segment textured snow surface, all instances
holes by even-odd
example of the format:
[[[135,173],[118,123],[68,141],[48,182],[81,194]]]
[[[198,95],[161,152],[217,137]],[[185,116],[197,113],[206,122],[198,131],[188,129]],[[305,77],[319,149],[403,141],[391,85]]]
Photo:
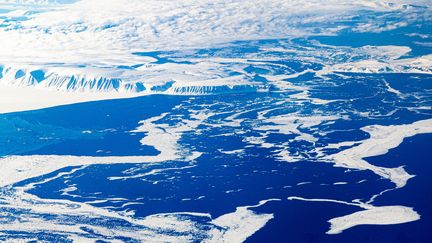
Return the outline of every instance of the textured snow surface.
[[[262,0],[253,2],[244,0],[228,1],[210,1],[206,0],[190,1],[119,0],[115,1],[83,0],[72,4],[62,5],[54,5],[55,10],[45,11],[34,15],[27,12],[23,13],[27,20],[6,27],[0,34],[1,39],[6,40],[0,49],[3,55],[10,55],[19,58],[31,57],[33,61],[37,58],[43,61],[63,59],[78,60],[83,57],[106,61],[127,54],[131,50],[174,49],[207,45],[242,40],[278,38],[316,34],[331,34],[343,27],[334,27],[332,23],[346,20],[358,15],[360,11],[383,12],[398,11],[401,18],[397,23],[405,23],[413,21],[411,13],[415,10],[415,6],[430,7],[429,1],[334,1],[300,1]],[[358,23],[361,25],[368,25],[369,29],[398,24],[390,22],[386,23],[380,18]]]
[[[203,94],[227,92],[254,92],[267,90],[269,86],[250,81],[250,77],[239,75],[232,78],[224,68],[223,63],[246,64],[247,60],[226,59],[217,61],[207,57],[201,60],[183,59],[193,63],[155,63],[158,59],[152,51],[187,51],[226,45],[243,40],[251,40],[302,37],[313,35],[332,35],[348,27],[341,23],[357,16],[361,19],[351,30],[376,27],[378,31],[386,26],[406,25],[416,20],[413,16],[428,18],[430,5],[428,1],[387,1],[383,2],[369,1],[275,1],[263,0],[251,2],[242,0],[232,1],[151,1],[124,0],[110,1],[91,0],[73,1],[35,1],[0,1],[0,9],[6,9],[6,13],[0,13],[0,72],[0,83],[15,86],[35,86],[46,89],[80,92],[137,92],[143,94],[162,92],[172,94]],[[336,71],[343,72],[411,72],[430,73],[430,55],[419,58],[396,60],[402,54],[408,52],[407,47],[363,48],[363,52],[371,54],[368,59],[325,67],[320,74]],[[378,15],[373,20],[360,18],[365,11]],[[399,18],[386,19],[388,11]]]

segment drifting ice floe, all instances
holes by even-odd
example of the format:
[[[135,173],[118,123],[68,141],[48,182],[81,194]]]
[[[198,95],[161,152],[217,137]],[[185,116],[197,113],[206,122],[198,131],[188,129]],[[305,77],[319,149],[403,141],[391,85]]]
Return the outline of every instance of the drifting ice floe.
[[[329,161],[335,163],[335,166],[353,169],[370,170],[382,177],[390,180],[399,188],[405,186],[407,181],[414,176],[409,174],[402,167],[394,168],[387,168],[375,166],[367,162],[364,158],[386,154],[391,149],[400,145],[404,139],[419,134],[428,133],[432,133],[432,119],[428,119],[415,122],[411,124],[402,125],[380,126],[375,125],[371,126],[363,127],[362,130],[370,134],[370,138],[362,141],[354,142],[342,142],[339,144],[330,144],[325,148],[340,148],[344,146],[354,146],[334,154],[328,156]],[[351,202],[329,199],[308,199],[300,197],[289,197],[288,200],[297,200],[317,202],[331,202],[361,207],[365,209],[348,215],[335,218],[329,220],[331,227],[327,234],[338,234],[345,230],[358,225],[384,225],[405,223],[415,221],[420,219],[420,215],[410,207],[400,206],[373,206],[372,203],[377,197],[389,190],[387,190],[373,196],[369,201],[365,203],[355,200]]]
[[[420,215],[411,208],[410,207],[396,206],[383,206],[379,207],[374,207],[360,211],[356,212],[352,214],[340,217],[334,218],[328,221],[332,224],[327,234],[336,234],[341,233],[345,230],[358,225],[388,225],[405,223],[415,221],[420,219]]]
[[[374,206],[368,203],[354,202],[347,202],[329,199],[308,199],[300,197],[289,197],[288,200],[297,200],[315,202],[327,202],[343,204],[360,207],[364,209],[351,214],[331,219],[328,221],[331,225],[329,231],[328,229],[327,234],[337,234],[341,233],[345,230],[360,225],[388,225],[405,223],[415,221],[420,219],[420,215],[410,207],[400,206]]]
[[[145,241],[186,242],[199,239],[205,242],[239,242],[243,241],[265,225],[274,216],[270,214],[258,214],[251,210],[275,199],[266,200],[257,205],[251,206],[238,207],[235,212],[225,214],[213,219],[210,215],[205,213],[185,212],[149,215],[143,218],[138,218],[91,206],[89,204],[60,200],[41,199],[25,192],[25,188],[17,188],[7,196],[2,195],[0,208],[4,214],[13,218],[18,217],[26,219],[24,221],[18,222],[0,219],[0,230],[22,232],[21,236],[27,240],[27,234],[46,232],[53,233],[64,239],[83,241],[93,240],[122,239]],[[109,226],[114,223],[115,227]]]
[[[335,163],[335,166],[347,168],[351,169],[370,170],[383,178],[391,180],[397,187],[401,187],[405,186],[408,180],[413,177],[404,170],[403,167],[389,168],[375,166],[367,162],[364,158],[386,154],[391,149],[400,145],[404,139],[419,134],[432,133],[432,119],[428,119],[415,122],[411,124],[403,125],[381,126],[368,126],[361,129],[370,134],[370,138],[362,141],[359,141],[360,145],[347,149],[327,157],[331,163]],[[331,147],[339,147],[339,146],[331,145]],[[339,145],[342,146],[346,143]]]

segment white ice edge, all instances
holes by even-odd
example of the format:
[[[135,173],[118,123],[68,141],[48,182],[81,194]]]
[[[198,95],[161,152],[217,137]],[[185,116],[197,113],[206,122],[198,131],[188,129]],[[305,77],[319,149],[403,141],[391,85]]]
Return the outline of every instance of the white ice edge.
[[[343,150],[335,154],[327,156],[328,162],[334,163],[338,167],[363,170],[369,170],[382,177],[383,178],[390,180],[398,187],[403,187],[413,175],[408,174],[402,166],[394,168],[387,168],[373,165],[366,161],[365,158],[375,156],[386,154],[390,149],[398,147],[403,141],[405,139],[419,134],[432,133],[432,119],[425,119],[410,124],[385,126],[375,125],[364,127],[361,129],[369,134],[370,138],[359,142],[359,145]],[[333,144],[328,147],[334,148],[338,147],[337,145]],[[344,142],[339,145],[343,146],[348,143]]]
[[[238,207],[234,213],[222,215],[211,222],[219,226],[230,229],[230,230],[221,234],[221,232],[214,231],[214,237],[207,242],[225,242],[229,243],[234,242],[243,242],[252,235],[259,229],[265,226],[266,223],[273,218],[273,214],[257,214],[250,210],[250,208],[258,207],[263,205],[271,201],[280,201],[280,199],[269,199],[260,201],[257,205],[242,207]]]
[[[325,232],[328,234],[336,234],[341,233],[345,230],[359,225],[389,225],[406,223],[415,221],[420,219],[420,215],[410,207],[400,206],[383,206],[379,207],[375,207],[356,212],[351,214],[340,217],[334,218],[328,221],[331,225],[329,231]]]
[[[36,89],[33,87],[22,87],[0,85],[0,114],[5,113],[35,110],[57,106],[73,104],[85,102],[106,100],[111,99],[131,98],[140,95],[135,93],[103,92],[105,93],[87,92],[82,93],[78,92],[62,92],[50,90]]]
[[[165,64],[149,67],[142,70],[123,70],[112,68],[107,72],[107,68],[59,68],[22,65],[14,66],[0,66],[0,113],[4,113],[39,109],[62,105],[101,100],[136,97],[155,94],[178,95],[198,95],[217,94],[235,92],[269,92],[269,85],[253,81],[245,75],[228,76],[222,71],[223,67],[216,63],[211,65],[195,64],[197,65]]]
[[[126,214],[119,213],[102,208],[95,207],[85,203],[73,202],[65,200],[41,199],[33,195],[26,193],[24,188],[17,188],[16,192],[9,197],[3,197],[0,207],[3,211],[14,210],[21,213],[29,211],[30,215],[24,222],[7,221],[0,225],[0,230],[34,233],[46,231],[65,236],[70,239],[90,240],[107,239],[114,237],[126,237],[142,241],[184,242],[193,241],[195,234],[205,235],[204,242],[242,242],[264,226],[267,222],[273,218],[273,214],[259,214],[249,209],[254,208],[278,199],[264,200],[257,205],[237,207],[235,211],[220,216],[214,219],[209,213],[189,212],[161,213],[147,216],[143,218],[130,217]],[[96,222],[101,219],[122,220],[131,224],[131,228],[117,227],[113,228],[87,221],[92,218]],[[79,223],[73,224],[61,220],[78,216],[88,220]],[[208,229],[200,229],[199,225],[201,221],[206,221]],[[35,217],[35,215],[52,215],[54,218]],[[86,228],[97,234],[96,236],[89,236]],[[175,236],[171,233],[176,232],[180,234]]]
[[[361,225],[389,225],[406,223],[416,221],[420,219],[420,216],[413,208],[399,205],[393,206],[374,206],[370,203],[354,202],[348,202],[330,199],[310,199],[292,196],[293,197],[288,197],[288,200],[295,200],[315,202],[326,202],[343,204],[362,208],[362,210],[344,216],[333,218],[327,221],[330,223],[330,229],[325,233],[330,234],[339,234],[350,228]]]
[[[161,156],[110,156],[102,157],[80,156],[54,155],[32,155],[30,156],[12,156],[0,158],[0,164],[1,168],[0,173],[0,187],[6,186],[28,179],[48,174],[66,167],[81,166],[86,165],[109,164],[142,163],[160,162],[176,158],[177,157]]]

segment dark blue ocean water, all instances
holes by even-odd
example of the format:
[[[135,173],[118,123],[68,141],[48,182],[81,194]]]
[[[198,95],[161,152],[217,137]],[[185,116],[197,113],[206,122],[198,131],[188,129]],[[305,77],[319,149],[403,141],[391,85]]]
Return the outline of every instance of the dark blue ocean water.
[[[401,205],[414,208],[421,216],[420,220],[406,224],[379,226],[356,226],[336,235],[324,234],[329,228],[328,220],[360,211],[358,207],[334,203],[295,201],[286,199],[291,196],[331,199],[349,202],[355,199],[365,200],[395,185],[370,171],[348,170],[320,160],[316,149],[325,147],[329,144],[347,141],[362,141],[370,136],[360,128],[371,125],[385,126],[406,124],[432,118],[431,104],[432,76],[428,74],[400,73],[328,73],[324,78],[315,72],[328,65],[368,59],[369,55],[354,49],[368,45],[388,45],[409,46],[412,51],[405,57],[416,57],[432,53],[431,48],[423,44],[431,40],[403,33],[430,33],[431,24],[422,22],[417,25],[379,33],[358,33],[343,31],[337,36],[325,36],[288,40],[239,41],[228,46],[184,52],[178,51],[138,52],[134,55],[153,57],[155,66],[169,63],[192,64],[188,59],[214,57],[247,59],[247,63],[231,69],[229,63],[224,63],[227,73],[232,76],[246,73],[252,81],[269,86],[269,92],[214,93],[206,96],[188,96],[154,95],[135,98],[92,102],[0,115],[0,156],[25,155],[128,156],[157,156],[160,152],[156,148],[139,143],[147,134],[134,131],[142,121],[166,113],[166,117],[157,120],[156,124],[163,124],[165,131],[199,119],[195,114],[201,112],[209,117],[191,129],[179,133],[178,148],[184,152],[202,152],[201,156],[193,161],[181,159],[156,163],[92,165],[84,167],[67,167],[51,173],[19,182],[11,188],[37,183],[28,192],[42,199],[63,199],[72,202],[81,202],[118,212],[134,212],[134,217],[140,218],[161,213],[191,212],[210,213],[213,218],[234,212],[237,207],[255,205],[261,200],[280,199],[252,209],[258,213],[267,213],[275,215],[268,224],[249,238],[248,242],[430,242],[432,190],[430,151],[432,135],[426,134],[406,138],[403,143],[386,154],[366,159],[372,164],[385,167],[396,167],[404,165],[407,172],[416,176],[403,188],[387,192],[373,201],[376,206]],[[296,132],[284,133],[275,128],[273,119],[288,117],[301,120]],[[265,77],[304,72],[301,76],[282,80],[296,88],[282,90]],[[63,239],[54,232],[43,232],[30,236],[53,241]],[[280,151],[287,151],[299,160],[291,164],[277,156]],[[302,118],[329,117],[311,126],[303,125]],[[301,139],[298,133],[314,136],[316,142]],[[248,142],[251,137],[263,139],[255,143]],[[340,149],[328,149],[326,153],[337,153]],[[291,52],[282,52],[278,48],[295,49]],[[106,225],[126,224],[116,220]],[[125,69],[133,69],[139,66],[119,66]],[[390,92],[388,85],[401,93]],[[317,99],[333,101],[321,104]],[[321,46],[317,41],[334,47]],[[203,221],[197,227],[207,227]],[[26,234],[14,231],[12,235]],[[270,147],[261,146],[265,141]],[[341,54],[335,54],[334,46]],[[68,188],[77,188],[66,193]]]
[[[65,199],[72,201],[85,202],[106,198],[124,198],[128,201],[141,203],[123,206],[124,201],[109,201],[91,204],[98,207],[109,207],[113,210],[134,210],[138,218],[158,213],[181,212],[206,212],[215,217],[232,212],[239,206],[253,205],[262,199],[277,198],[282,201],[272,202],[253,210],[262,213],[271,213],[275,216],[267,225],[247,240],[253,242],[426,242],[429,237],[431,190],[429,176],[430,169],[428,151],[431,141],[431,135],[420,135],[406,140],[402,145],[386,154],[369,160],[372,164],[391,167],[405,165],[408,172],[417,175],[402,189],[389,192],[375,200],[377,205],[404,205],[413,207],[423,216],[420,221],[400,225],[382,226],[361,226],[350,229],[338,235],[326,235],[329,225],[326,220],[358,211],[357,207],[331,203],[292,201],[286,199],[290,196],[299,196],[307,198],[327,198],[349,201],[355,199],[367,200],[373,195],[393,186],[389,181],[381,179],[370,171],[352,171],[341,168],[335,168],[332,164],[316,162],[314,158],[295,163],[276,161],[271,150],[255,146],[247,146],[242,138],[255,133],[250,128],[251,124],[244,122],[243,127],[237,128],[222,126],[200,125],[195,131],[183,134],[180,143],[204,154],[194,162],[174,161],[152,164],[91,165],[65,177],[61,177],[38,185],[29,192],[42,198]],[[11,136],[10,146],[2,146],[1,154],[44,154],[101,156],[112,155],[155,155],[159,152],[150,146],[143,146],[138,142],[143,135],[129,132],[138,126],[138,122],[165,112],[174,112],[173,107],[181,103],[195,106],[216,104],[212,109],[224,110],[226,104],[241,104],[251,100],[260,103],[264,101],[282,99],[285,94],[265,93],[261,94],[240,94],[197,97],[156,95],[130,99],[94,102],[4,115],[0,117],[1,125],[11,130],[2,130],[2,136],[6,136],[19,127],[19,136]],[[319,139],[318,144],[366,139],[367,135],[357,129],[363,126],[373,124],[403,124],[430,117],[424,114],[418,114],[402,109],[390,117],[364,118],[353,116],[351,120],[341,120],[319,127],[323,131],[334,131]],[[365,98],[369,88],[360,80],[369,79],[368,83],[385,78],[393,81],[393,76],[353,76],[353,81],[337,88],[342,91],[329,93],[324,85],[319,94],[324,97],[347,96],[344,92],[355,88],[366,93],[357,92],[354,96],[365,97],[355,102],[329,105],[322,109],[346,109],[359,110],[371,108],[368,104],[394,98],[377,96]],[[157,169],[163,169],[158,173],[134,179],[120,180],[109,180],[110,177],[122,176],[127,169],[134,169],[133,174],[141,174]],[[307,152],[314,145],[299,141],[291,144],[290,150]],[[267,140],[273,143],[286,141],[293,136],[274,133]],[[74,184],[79,189],[67,195],[62,195],[62,189]],[[222,154],[218,149],[226,150],[245,149],[243,154]],[[256,119],[257,111],[243,113],[242,118],[251,120]],[[405,89],[423,89],[424,78]],[[282,111],[269,113],[268,116],[290,112],[294,108],[287,104]],[[306,114],[317,107],[306,103],[302,109]],[[42,179],[35,178],[17,184],[22,185]],[[398,75],[398,80],[411,79],[412,76]],[[348,182],[344,185],[331,185],[339,181]],[[378,113],[385,113],[387,108],[383,105]],[[48,179],[59,172],[55,172],[43,177]],[[397,87],[402,89],[408,82],[403,82]],[[73,168],[65,168],[60,171],[69,171]],[[214,114],[215,119],[224,115]],[[55,139],[39,139],[50,136]],[[296,185],[303,182],[309,184]]]

